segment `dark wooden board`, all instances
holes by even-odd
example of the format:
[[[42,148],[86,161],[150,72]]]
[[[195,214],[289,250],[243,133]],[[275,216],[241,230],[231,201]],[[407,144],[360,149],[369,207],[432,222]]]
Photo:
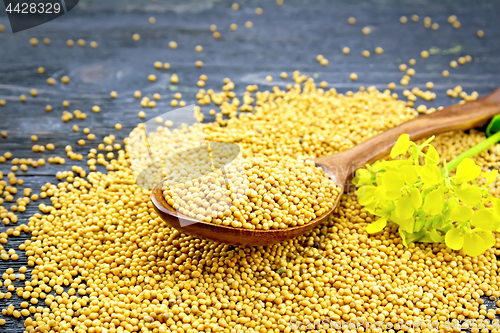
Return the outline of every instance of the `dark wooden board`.
[[[123,1],[81,0],[79,5],[68,14],[52,22],[20,33],[12,34],[2,5],[0,5],[0,23],[7,27],[0,35],[0,99],[7,99],[7,105],[0,108],[0,129],[10,132],[7,139],[0,138],[0,154],[10,150],[18,158],[64,155],[64,145],[71,144],[76,152],[85,153],[111,132],[121,139],[140,121],[137,115],[142,108],[132,95],[135,89],[150,97],[155,91],[163,95],[156,109],[145,109],[148,119],[172,109],[169,104],[175,92],[181,92],[188,105],[195,102],[196,83],[200,74],[208,75],[207,88],[219,90],[225,77],[230,77],[236,85],[236,93],[241,96],[247,84],[258,84],[261,90],[277,85],[283,86],[292,80],[279,80],[279,73],[298,70],[320,81],[324,80],[341,92],[371,85],[384,90],[390,81],[398,83],[402,75],[398,68],[399,64],[413,58],[417,59],[416,74],[408,86],[424,88],[426,82],[433,81],[438,98],[434,101],[422,103],[431,106],[449,105],[459,101],[446,97],[446,90],[460,84],[468,93],[476,91],[482,96],[500,85],[500,3],[495,1],[446,0],[388,1],[325,1],[285,0],[284,6],[277,6],[274,1],[252,0],[240,2],[241,10],[230,10],[231,1],[192,0],[188,1]],[[55,173],[75,165],[86,166],[85,160],[80,162],[67,160],[66,166],[50,165],[15,173],[37,192],[45,182],[56,182]],[[62,123],[63,100],[70,101],[69,111],[79,109],[87,113],[88,119]],[[75,133],[70,129],[74,124],[91,129],[98,138],[81,149],[75,143],[86,136],[81,132]],[[38,144],[55,143],[55,152],[32,153],[31,134],[39,135]],[[443,51],[458,47],[460,52],[429,56],[428,60],[420,58],[420,51],[436,47]],[[7,325],[0,328],[0,332],[23,332],[22,321],[6,317]],[[449,69],[449,62],[467,54],[473,56],[473,61],[456,69]],[[26,257],[22,254],[17,262],[0,262],[0,274],[8,267],[17,268],[26,264]],[[26,212],[19,215],[19,223],[27,223],[28,217],[38,210],[37,204],[30,204]],[[16,248],[30,236],[24,234],[17,238],[10,238],[5,248]],[[423,28],[423,19],[427,15],[440,25],[437,31]],[[462,25],[460,29],[454,29],[445,21],[450,14],[457,15]],[[87,46],[67,48],[66,40],[84,38]],[[154,61],[169,62],[172,67],[169,71],[153,69]],[[420,15],[419,22],[398,23],[400,16]],[[216,23],[222,36],[219,40],[213,39],[209,26]],[[327,67],[321,67],[315,59],[319,53],[330,59]],[[0,308],[19,303],[19,298],[0,300]],[[169,73],[178,73],[180,83],[173,87],[169,82]],[[360,33],[363,26],[370,26],[373,32],[366,37]],[[60,84],[60,78],[66,74],[72,79],[68,85]],[[45,80],[52,76],[59,82],[54,86],[48,86]],[[28,91],[33,88],[39,89],[39,97],[30,97]],[[147,80],[148,74],[156,74],[159,78],[154,84]],[[29,43],[31,37],[39,38],[39,45],[33,48]],[[0,171],[9,172],[11,163],[0,164]],[[351,48],[351,54],[347,56],[340,51],[345,45]],[[179,44],[175,51],[167,46],[172,39]],[[357,72],[359,79],[353,83],[349,78],[351,72]],[[115,89],[120,97],[113,101],[108,94]],[[357,17],[356,25],[346,24],[349,16]],[[99,105],[102,111],[98,114],[91,112],[92,105]],[[375,46],[382,46],[385,54],[375,55]],[[373,54],[367,59],[360,55],[366,48]],[[254,13],[255,7],[263,7],[264,14],[259,16]],[[486,32],[482,40],[475,35],[479,28]],[[195,60],[202,60],[205,66],[201,69],[194,66]],[[26,104],[18,101],[21,94],[29,95]],[[90,49],[89,41],[98,41],[98,49]],[[197,44],[204,46],[203,53],[193,52]],[[450,70],[450,77],[444,78],[440,73],[445,69]],[[244,27],[245,21],[253,21],[254,27],[250,29]],[[133,33],[140,33],[141,39],[137,42],[132,40]],[[49,47],[41,42],[44,37],[52,39]],[[120,132],[114,130],[115,122],[124,126]],[[272,83],[264,81],[267,74],[275,77]],[[150,16],[156,17],[156,25],[147,23]],[[230,23],[238,24],[237,32],[229,29]],[[45,74],[36,74],[39,66],[45,67]],[[49,113],[43,109],[50,103],[54,109]],[[400,95],[404,88],[398,85],[397,91]],[[7,228],[0,224],[0,233]]]

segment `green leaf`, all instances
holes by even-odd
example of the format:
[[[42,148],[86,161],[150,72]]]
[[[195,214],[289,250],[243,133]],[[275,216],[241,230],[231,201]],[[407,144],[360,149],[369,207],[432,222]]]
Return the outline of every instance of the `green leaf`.
[[[431,239],[430,235],[429,231],[428,233],[425,229],[422,230],[427,232],[423,235],[423,237],[418,241],[422,242],[429,243],[433,243],[435,242]]]
[[[435,215],[437,216],[432,216],[428,218],[431,222],[431,228],[435,229],[439,229],[443,223],[443,219],[442,215]]]
[[[456,171],[455,181],[459,183],[470,181],[477,178],[481,173],[481,168],[470,158],[465,158],[457,167],[457,173]]]
[[[472,186],[462,186],[462,188],[455,188],[455,192],[456,194],[462,202],[469,206],[473,206],[477,205],[481,201],[482,195],[482,194],[479,188]]]
[[[451,213],[455,208],[459,206],[459,201],[457,197],[455,196],[449,198],[448,199],[445,203],[443,211],[443,220],[447,221],[451,221],[450,217]]]
[[[425,156],[425,164],[432,164],[436,165],[439,164],[439,155],[437,151],[434,147],[435,146],[430,145],[427,152]]]
[[[499,221],[495,217],[492,210],[485,208],[481,208],[473,214],[473,215],[470,219],[471,224],[476,227],[489,231],[493,231],[497,229],[499,225]]]
[[[439,243],[443,242],[444,238],[444,236],[443,236],[436,231],[436,229],[432,229],[429,234],[429,235],[433,242],[438,243]]]
[[[484,252],[487,248],[486,248],[482,237],[475,232],[471,232],[473,233],[467,234],[465,235],[464,240],[463,249],[465,253],[466,254],[473,257],[479,255]]]
[[[377,215],[379,216],[390,215],[395,208],[393,201],[385,201],[378,211],[377,210]]]
[[[422,208],[423,208],[424,211],[430,215],[436,215],[441,213],[443,209],[444,205],[444,193],[443,188],[439,188],[429,193],[425,198],[424,204]]]
[[[411,202],[414,208],[417,209],[421,207],[422,203],[422,199],[420,191],[416,188],[412,188],[410,192],[410,194]]]
[[[487,127],[486,132],[487,137],[489,137],[500,131],[500,115],[495,115],[490,122]]]
[[[400,191],[404,184],[400,176],[397,172],[393,171],[387,171],[381,176],[381,180],[382,186],[388,190],[396,191]]]
[[[387,224],[387,220],[388,218],[387,216],[381,218],[367,226],[366,229],[367,233],[372,234],[377,233],[384,229]]]
[[[430,185],[435,185],[441,183],[442,179],[442,176],[441,171],[437,165],[432,164],[428,164],[424,166],[423,165],[421,172],[421,178],[424,183]]]
[[[404,233],[407,245],[415,242],[421,242],[425,241],[426,236],[428,235],[427,231],[423,229],[418,232],[408,233],[400,229],[400,233]]]
[[[495,180],[498,174],[498,170],[496,169],[488,172],[484,172],[482,173],[482,177],[484,177],[487,181],[485,185],[486,186],[487,186],[493,183]]]
[[[408,134],[404,134],[400,135],[396,142],[394,146],[391,150],[390,157],[393,159],[401,155],[405,155],[407,153],[410,142]]]
[[[409,195],[404,195],[406,196],[401,197],[396,204],[396,208],[395,211],[399,218],[403,220],[409,219],[409,218],[413,216],[414,210],[414,208],[411,199]]]
[[[473,211],[470,207],[461,205],[459,205],[452,209],[449,218],[450,220],[458,222],[461,222],[469,220],[472,216],[473,215]]]
[[[403,180],[406,184],[411,185],[415,184],[417,181],[419,176],[415,167],[416,166],[404,165],[399,168],[400,175]]]
[[[439,230],[444,232],[445,233],[449,231],[449,230],[454,228],[454,225],[451,223],[447,223],[443,225],[442,224],[440,228],[439,229]]]
[[[445,242],[448,247],[454,250],[460,250],[464,245],[464,234],[465,232],[463,228],[455,228],[448,231],[445,236]]]
[[[426,215],[425,223],[424,228],[427,229],[431,229],[432,227],[433,221],[432,216],[427,217],[427,213],[425,213]]]

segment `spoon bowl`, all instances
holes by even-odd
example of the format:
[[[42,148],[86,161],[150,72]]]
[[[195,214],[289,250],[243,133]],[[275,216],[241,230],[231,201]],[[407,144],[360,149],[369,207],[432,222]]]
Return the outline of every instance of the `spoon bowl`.
[[[170,226],[184,233],[197,237],[234,245],[259,246],[264,246],[285,241],[296,237],[314,228],[325,220],[334,210],[340,200],[341,195],[338,195],[332,208],[327,212],[306,224],[301,226],[292,227],[284,229],[260,230],[253,229],[237,228],[199,221],[179,213],[167,203],[163,195],[163,181],[152,190],[151,199],[155,210],[160,217]],[[334,175],[329,175],[335,183],[340,187],[343,193],[344,183],[337,183]]]
[[[333,180],[343,193],[346,187],[345,182],[354,174],[355,170],[369,163],[387,156],[398,138],[402,134],[409,134],[411,140],[417,140],[448,131],[464,130],[485,125],[492,117],[500,113],[500,87],[495,91],[475,101],[450,106],[430,114],[418,117],[386,131],[350,149],[334,155],[314,159],[315,163]],[[159,215],[166,223],[184,233],[197,237],[234,245],[263,246],[285,241],[299,236],[321,224],[334,211],[342,195],[338,195],[331,209],[327,212],[304,225],[283,229],[259,230],[229,227],[196,220],[178,213],[175,209],[168,204],[163,196],[163,181],[153,189],[151,197],[154,208]]]

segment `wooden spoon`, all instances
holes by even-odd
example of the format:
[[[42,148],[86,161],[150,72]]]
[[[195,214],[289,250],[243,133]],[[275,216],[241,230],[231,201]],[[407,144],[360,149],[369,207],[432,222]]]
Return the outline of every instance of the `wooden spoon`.
[[[350,149],[331,156],[314,159],[316,165],[322,167],[326,174],[344,191],[346,182],[353,174],[356,169],[376,160],[387,156],[399,136],[405,133],[409,134],[412,140],[416,140],[429,137],[440,133],[457,130],[464,130],[485,125],[492,116],[500,113],[500,87],[495,91],[477,100],[460,105],[453,105],[431,114],[418,117],[380,134]],[[338,196],[331,210],[306,224],[301,226],[275,230],[255,230],[222,226],[210,223],[196,221],[191,218],[177,213],[175,209],[168,205],[163,196],[162,189],[163,183],[159,183],[154,189],[151,196],[152,202],[156,211],[163,220],[171,226],[186,234],[219,242],[237,245],[264,246],[294,238],[314,228],[328,218],[337,205],[342,196]],[[182,227],[180,221],[192,224]]]

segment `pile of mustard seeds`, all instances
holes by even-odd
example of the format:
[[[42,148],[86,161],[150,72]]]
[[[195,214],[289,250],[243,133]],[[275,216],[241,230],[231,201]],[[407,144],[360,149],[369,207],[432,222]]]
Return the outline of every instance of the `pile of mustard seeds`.
[[[405,249],[395,228],[370,236],[364,230],[373,218],[357,202],[355,196],[343,194],[337,210],[324,223],[306,234],[285,242],[266,247],[233,246],[191,237],[167,226],[154,211],[150,198],[151,190],[136,184],[136,175],[131,167],[131,148],[129,144],[107,163],[108,173],[95,172],[79,177],[77,171],[60,175],[61,183],[44,185],[41,195],[50,197],[51,205],[40,205],[41,212],[31,217],[28,227],[33,237],[21,246],[29,257],[28,264],[33,267],[31,282],[15,291],[26,300],[26,309],[32,316],[25,320],[26,332],[187,332],[292,332],[290,321],[309,322],[365,319],[369,322],[430,321],[494,319],[498,310],[487,310],[481,297],[497,300],[500,296],[496,255],[500,254],[499,245],[472,259],[438,244],[412,244]],[[305,156],[317,152],[318,156],[346,149],[378,133],[414,116],[414,112],[389,95],[372,89],[347,96],[334,95],[311,88],[276,101],[276,97],[262,101],[256,116],[248,115],[229,121],[225,127],[218,124],[204,124],[207,137],[216,137],[243,144],[243,156],[269,156],[267,161],[276,161],[277,157]],[[449,159],[484,139],[484,134],[472,131],[448,133],[438,136],[434,144],[442,156]],[[500,162],[499,145],[495,146],[474,158],[484,168],[497,167]],[[327,105],[335,128],[324,121]],[[19,309],[4,309],[5,314],[21,315]],[[141,141],[132,135],[128,142],[138,146]],[[492,190],[497,196],[499,183],[495,183]],[[490,332],[499,332],[492,326],[484,326]],[[323,113],[318,112],[317,105],[325,105]],[[282,103],[288,107],[274,111]],[[39,307],[43,301],[49,308]],[[432,332],[425,327],[421,332]]]

